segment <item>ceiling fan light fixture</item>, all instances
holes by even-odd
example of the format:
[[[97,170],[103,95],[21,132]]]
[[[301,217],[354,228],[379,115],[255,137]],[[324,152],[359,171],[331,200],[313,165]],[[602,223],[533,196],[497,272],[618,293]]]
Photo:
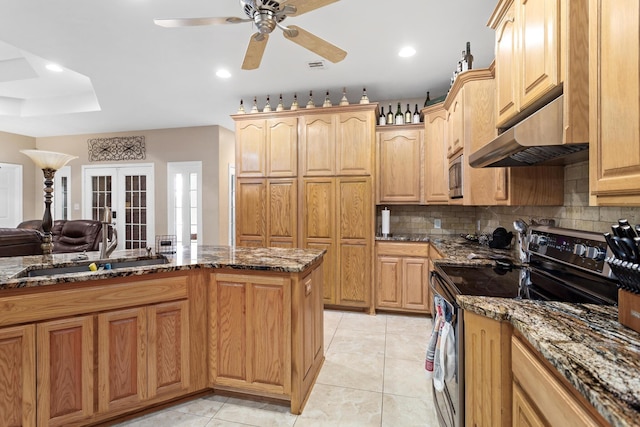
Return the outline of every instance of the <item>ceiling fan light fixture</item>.
[[[416,54],[416,50],[413,47],[409,46],[405,46],[399,51],[398,55],[401,57],[411,57],[415,55]]]
[[[216,76],[224,79],[229,78],[232,76],[230,72],[226,69],[220,69],[216,71]]]

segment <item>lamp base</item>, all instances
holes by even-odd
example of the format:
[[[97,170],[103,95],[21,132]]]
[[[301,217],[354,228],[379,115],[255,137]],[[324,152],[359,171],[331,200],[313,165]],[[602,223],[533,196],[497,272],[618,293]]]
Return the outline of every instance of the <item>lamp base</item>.
[[[52,237],[50,233],[45,233],[43,239],[41,246],[42,251],[43,255],[51,255],[52,253],[53,245],[52,241]]]

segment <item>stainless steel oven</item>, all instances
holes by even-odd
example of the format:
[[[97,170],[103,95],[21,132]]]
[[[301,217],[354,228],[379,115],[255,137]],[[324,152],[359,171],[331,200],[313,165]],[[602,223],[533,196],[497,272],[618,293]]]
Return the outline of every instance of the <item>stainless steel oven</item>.
[[[437,391],[434,386],[434,401],[440,424],[444,427],[464,427],[464,312],[456,302],[456,295],[465,295],[587,303],[615,305],[617,301],[617,284],[604,260],[609,250],[602,234],[542,226],[533,226],[525,237],[529,262],[520,266],[497,260],[494,265],[458,265],[436,264],[430,279],[431,290],[449,303],[456,314],[452,323],[454,329],[457,366],[453,379],[445,383],[444,391]]]
[[[449,198],[452,199],[463,198],[463,155],[461,155],[451,160],[449,166]]]

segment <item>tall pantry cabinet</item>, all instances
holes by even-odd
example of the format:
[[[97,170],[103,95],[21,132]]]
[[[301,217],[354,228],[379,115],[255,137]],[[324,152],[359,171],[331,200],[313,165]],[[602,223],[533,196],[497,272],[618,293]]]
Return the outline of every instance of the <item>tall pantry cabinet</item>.
[[[236,123],[236,241],[239,246],[283,246],[326,249],[323,265],[323,302],[330,305],[372,309],[372,269],[374,230],[373,179],[376,104],[358,104],[349,106],[327,107],[272,113],[257,113],[232,116]]]

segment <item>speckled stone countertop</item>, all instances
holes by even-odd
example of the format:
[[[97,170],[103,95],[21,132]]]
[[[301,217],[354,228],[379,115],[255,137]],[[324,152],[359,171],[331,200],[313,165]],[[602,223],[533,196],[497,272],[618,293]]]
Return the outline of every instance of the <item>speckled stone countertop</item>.
[[[94,261],[99,265],[106,262],[115,263],[119,261],[149,258],[145,250],[124,250],[114,252],[108,260],[99,260],[99,252],[87,252],[88,260],[77,260],[79,253],[0,258],[0,290],[31,287],[118,277],[201,268],[224,268],[296,273],[303,271],[325,254],[325,250],[311,249],[261,248],[216,246],[200,246],[195,250],[179,249],[177,253],[164,255],[167,259],[166,263],[147,266],[128,267],[111,270],[90,271],[87,266],[87,271],[54,276],[24,277],[27,271],[55,266],[63,266],[81,263],[86,264]]]
[[[483,297],[457,296],[458,301],[462,308],[493,319],[510,322],[596,409],[612,426],[640,426],[640,334],[620,324],[617,320],[617,307],[586,304],[573,304]]]

